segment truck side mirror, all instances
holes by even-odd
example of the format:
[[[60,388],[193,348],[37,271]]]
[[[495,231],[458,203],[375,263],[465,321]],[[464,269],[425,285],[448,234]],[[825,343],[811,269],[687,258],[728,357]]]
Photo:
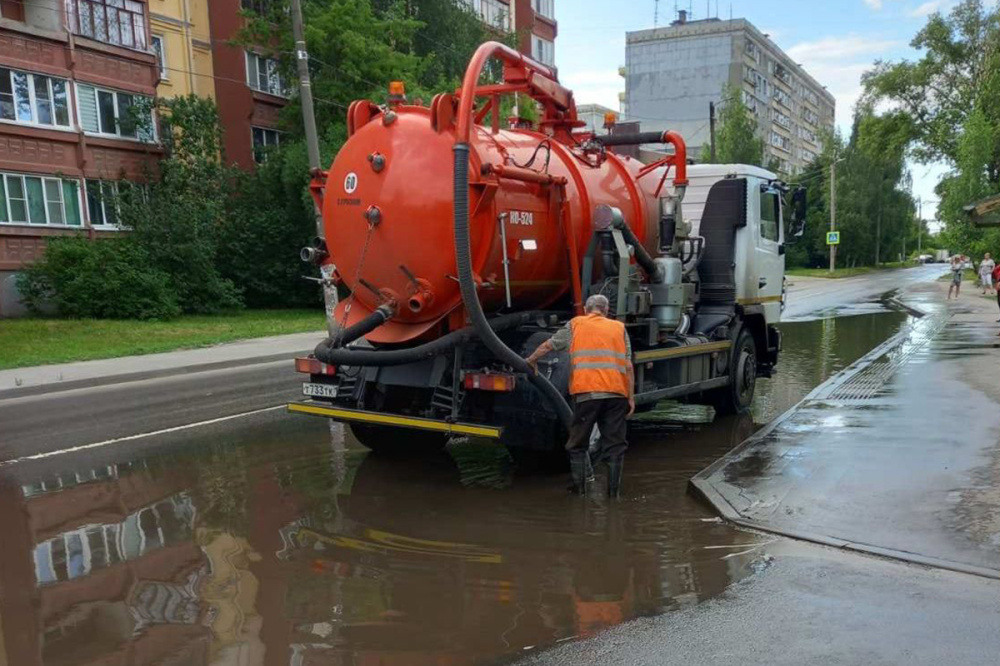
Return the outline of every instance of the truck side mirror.
[[[803,234],[805,229],[807,209],[807,193],[805,187],[797,187],[792,191],[791,200],[791,217],[789,229],[789,235],[793,238],[800,238]]]

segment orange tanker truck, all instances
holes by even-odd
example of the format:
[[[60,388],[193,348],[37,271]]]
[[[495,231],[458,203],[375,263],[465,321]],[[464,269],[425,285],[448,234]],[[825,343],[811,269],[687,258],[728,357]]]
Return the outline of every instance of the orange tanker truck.
[[[522,358],[581,310],[588,295],[601,292],[610,299],[613,315],[626,325],[634,352],[635,399],[640,411],[670,397],[710,403],[723,412],[742,412],[750,406],[757,376],[771,376],[780,348],[779,321],[784,294],[785,198],[796,224],[803,219],[804,191],[792,192],[769,171],[745,165],[688,165],[684,139],[674,132],[603,134],[582,130],[572,92],[561,86],[553,70],[493,41],[478,48],[456,93],[436,95],[429,106],[407,104],[401,84],[392,84],[387,105],[358,100],[348,107],[348,139],[328,171],[313,173],[312,192],[322,210],[325,237],[303,251],[303,258],[318,263],[328,284],[341,286],[351,294],[328,309],[330,334],[309,357],[295,360],[298,371],[310,374],[302,390],[307,399],[288,408],[349,423],[358,440],[376,451],[441,448],[451,435],[497,438],[515,453],[562,454],[564,429],[571,413],[567,400],[569,362],[565,352],[548,355],[534,374]],[[500,97],[514,93],[532,98],[541,112],[536,127],[516,119],[500,124]],[[614,152],[622,146],[658,145],[660,158],[646,163]],[[479,83],[488,61],[503,67],[501,83]]]

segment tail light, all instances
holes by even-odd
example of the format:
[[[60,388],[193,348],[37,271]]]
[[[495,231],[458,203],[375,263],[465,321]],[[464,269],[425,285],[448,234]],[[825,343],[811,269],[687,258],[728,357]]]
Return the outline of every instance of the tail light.
[[[464,376],[464,386],[466,390],[480,390],[500,392],[510,392],[514,390],[515,386],[515,376],[509,374],[489,373],[469,373]]]
[[[295,368],[297,372],[313,375],[325,375],[332,376],[336,375],[337,370],[336,366],[326,364],[313,357],[297,357],[295,360]]]

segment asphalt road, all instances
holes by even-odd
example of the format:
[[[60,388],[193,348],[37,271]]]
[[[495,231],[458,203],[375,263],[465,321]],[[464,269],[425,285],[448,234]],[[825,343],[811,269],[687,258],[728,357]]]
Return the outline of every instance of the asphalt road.
[[[835,279],[788,277],[789,285],[786,308],[782,316],[782,321],[797,321],[822,317],[836,316],[841,310],[879,297],[887,292],[896,291],[903,296],[908,288],[918,284],[936,280],[948,270],[946,264],[930,264],[907,269],[878,272],[851,278]]]
[[[300,395],[301,375],[295,373],[291,361],[283,360],[248,366],[65,391],[0,400],[0,462],[22,457],[154,432],[284,404]]]
[[[299,396],[300,377],[295,374],[289,361],[273,361],[254,365],[163,377],[99,387],[74,389],[0,400],[0,462],[125,437],[130,437],[281,405]],[[782,320],[791,321],[835,315],[838,310],[877,297],[886,291],[936,279],[945,269],[940,264],[899,271],[892,271],[854,278],[834,280],[791,278],[787,306]]]

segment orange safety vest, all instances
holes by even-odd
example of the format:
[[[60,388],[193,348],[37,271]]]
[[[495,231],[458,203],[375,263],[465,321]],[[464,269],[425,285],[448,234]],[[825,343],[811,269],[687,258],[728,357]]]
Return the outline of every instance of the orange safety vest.
[[[571,368],[570,391],[572,395],[596,392],[616,393],[626,397],[630,395],[628,371],[630,362],[627,355],[624,323],[596,314],[576,317],[570,321],[571,334],[570,359]]]

